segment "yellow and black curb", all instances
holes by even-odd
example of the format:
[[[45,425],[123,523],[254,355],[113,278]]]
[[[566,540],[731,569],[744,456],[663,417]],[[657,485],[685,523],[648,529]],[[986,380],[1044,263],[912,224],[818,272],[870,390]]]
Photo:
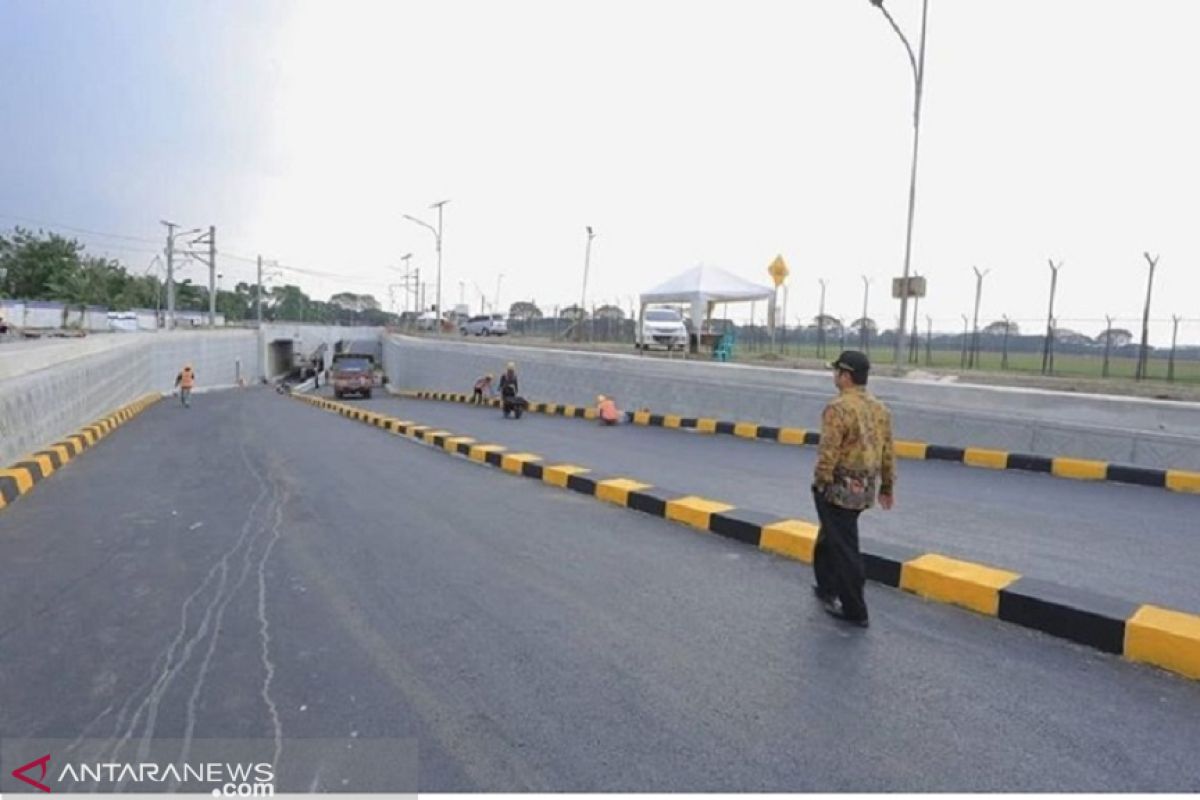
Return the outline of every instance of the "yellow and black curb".
[[[981,447],[955,447],[916,441],[899,440],[894,444],[898,458],[955,462],[974,467],[998,470],[1017,470],[1051,474],[1063,478],[1119,482],[1166,489],[1186,493],[1200,493],[1200,472],[1150,468],[1068,457],[1054,457],[1017,453]],[[631,424],[727,435],[797,446],[817,446],[820,441],[820,432],[801,428],[768,426],[750,422],[738,422],[638,411],[625,412],[625,420]],[[595,409],[570,405],[540,402],[530,404],[529,411],[558,416],[595,419]],[[463,394],[400,389],[393,394],[407,398],[471,404],[471,396]],[[484,404],[494,406],[499,405],[499,401],[490,399]]]
[[[94,445],[114,430],[160,399],[161,394],[148,394],[122,407],[65,438],[20,460],[6,468],[0,470],[0,510],[32,489],[34,485],[49,477],[77,456]]]
[[[868,579],[940,602],[949,603],[1137,661],[1153,664],[1194,679],[1200,679],[1200,616],[1151,605],[1130,602],[1027,577],[1011,571],[885,543],[862,540],[862,550]],[[807,520],[787,519],[682,492],[672,491],[623,475],[604,475],[580,465],[549,460],[535,453],[510,452],[503,445],[480,442],[471,437],[311,395],[291,395],[312,405],[502,470],[735,540],[810,564],[819,526]]]

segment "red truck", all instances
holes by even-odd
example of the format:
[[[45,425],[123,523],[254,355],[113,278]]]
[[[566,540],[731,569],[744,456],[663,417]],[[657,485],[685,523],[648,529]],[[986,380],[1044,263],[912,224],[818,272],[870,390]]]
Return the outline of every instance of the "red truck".
[[[332,367],[332,380],[335,396],[340,399],[348,394],[356,394],[370,400],[375,382],[373,356],[357,354],[340,354],[334,356]]]

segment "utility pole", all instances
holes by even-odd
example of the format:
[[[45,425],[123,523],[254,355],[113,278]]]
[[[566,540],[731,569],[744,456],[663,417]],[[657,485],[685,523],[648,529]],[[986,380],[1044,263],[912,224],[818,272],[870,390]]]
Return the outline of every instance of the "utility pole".
[[[981,271],[976,267],[973,266],[973,270],[976,276],[976,288],[973,323],[971,351],[969,363],[969,368],[976,368],[978,365],[979,332],[978,325],[983,278],[990,272],[990,269]]]
[[[207,233],[189,242],[190,246],[208,244],[207,254],[189,250],[188,255],[196,258],[209,267],[209,327],[215,327],[216,289],[216,265],[215,226],[209,226]]]
[[[179,226],[175,223],[166,221],[160,221],[167,229],[167,242],[165,251],[167,266],[166,284],[167,302],[167,314],[164,327],[170,330],[175,328],[175,296],[174,273],[174,249],[175,229]]]
[[[261,329],[263,321],[263,292],[264,288],[263,281],[263,259],[260,253],[257,257],[257,279],[255,300],[257,325]]]
[[[409,310],[409,303],[411,299],[415,306],[415,287],[413,284],[414,279],[410,272],[410,261],[413,255],[411,252],[401,257],[404,267],[405,310]]]
[[[587,283],[590,265],[590,254],[593,240],[596,235],[591,226],[586,226],[586,231],[587,237],[585,249],[585,261],[580,305],[581,315],[576,328],[576,341],[582,341],[583,335],[583,309],[585,308]]]
[[[1149,273],[1142,324],[1142,335],[1135,379],[1139,381],[1147,377],[1148,369],[1148,323],[1151,304],[1152,289],[1155,271],[1160,256],[1151,257],[1148,252],[1144,252],[1144,257],[1149,265]]]
[[[502,313],[500,310],[500,296],[501,284],[504,277],[504,273],[499,273],[497,279],[497,283],[495,296],[495,300],[493,308],[493,314],[498,314]]]
[[[1046,336],[1044,342],[1042,374],[1053,372],[1053,348],[1054,326],[1054,304],[1056,292],[1058,272],[1063,265],[1061,261],[1056,265],[1051,258],[1049,264],[1052,274]]]
[[[208,260],[210,276],[210,280],[209,284],[210,292],[209,327],[215,327],[216,303],[217,288],[216,283],[216,241],[215,226],[210,225],[208,236]]]

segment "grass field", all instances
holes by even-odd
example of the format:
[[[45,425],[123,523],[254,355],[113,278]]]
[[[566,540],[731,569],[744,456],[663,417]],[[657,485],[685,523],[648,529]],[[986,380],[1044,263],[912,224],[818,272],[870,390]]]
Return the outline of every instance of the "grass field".
[[[933,349],[928,362],[926,350],[922,349],[917,363],[908,364],[911,368],[971,372],[1019,373],[1041,375],[1042,353],[1022,352],[1010,352],[1005,366],[1000,352],[981,352],[975,370],[963,370],[961,349]],[[1103,355],[1098,354],[1055,353],[1053,374],[1057,376],[1101,379],[1103,370]],[[1200,384],[1200,360],[1193,358],[1176,358],[1174,380],[1180,383]],[[1109,356],[1109,379],[1133,381],[1136,368],[1136,358],[1125,356]],[[775,349],[783,359],[822,361],[816,346],[789,344],[782,353]],[[1167,382],[1169,365],[1167,357],[1150,358],[1146,380]],[[882,365],[893,364],[891,348],[871,348],[870,354],[873,362]],[[737,360],[748,361],[762,361],[766,348],[756,351],[749,348],[734,353]],[[836,357],[839,347],[826,346],[826,360]],[[847,347],[855,346],[847,341]]]
[[[926,349],[921,348],[919,362],[905,365],[908,370],[928,371],[940,375],[951,375],[961,382],[994,385],[1022,386],[1047,389],[1200,402],[1200,360],[1192,349],[1176,360],[1174,382],[1167,382],[1168,359],[1162,356],[1150,358],[1147,380],[1139,382],[1133,380],[1137,358],[1122,354],[1110,356],[1109,377],[1102,377],[1103,354],[1056,353],[1052,376],[1041,375],[1041,352],[1010,352],[1003,370],[1001,352],[980,352],[978,366],[973,369],[961,368],[961,348],[936,348],[931,351],[931,363],[926,363]],[[841,347],[841,341],[829,341],[823,359],[814,345],[791,343],[782,351],[778,344],[773,347],[764,339],[756,342],[748,339],[737,342],[734,349],[734,362],[790,368],[820,368],[837,354]],[[635,353],[631,341],[598,340],[578,342],[560,337],[528,336],[516,333],[502,339],[472,339],[477,343],[504,344],[578,350],[590,352]],[[869,349],[872,360],[877,366],[890,368],[892,352],[889,346],[874,346]],[[646,357],[679,359],[684,355],[652,351]],[[706,360],[711,355],[702,353],[688,358]],[[845,346],[856,349],[858,343],[847,339]]]

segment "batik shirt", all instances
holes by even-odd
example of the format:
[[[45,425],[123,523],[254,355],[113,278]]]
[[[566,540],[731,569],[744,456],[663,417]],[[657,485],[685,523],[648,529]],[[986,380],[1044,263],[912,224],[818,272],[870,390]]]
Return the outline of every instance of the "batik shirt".
[[[828,404],[823,413],[820,443],[814,478],[814,484],[831,504],[854,510],[866,509],[874,504],[877,485],[879,493],[889,495],[893,493],[895,480],[895,464],[890,411],[862,387],[854,386],[844,390]]]

